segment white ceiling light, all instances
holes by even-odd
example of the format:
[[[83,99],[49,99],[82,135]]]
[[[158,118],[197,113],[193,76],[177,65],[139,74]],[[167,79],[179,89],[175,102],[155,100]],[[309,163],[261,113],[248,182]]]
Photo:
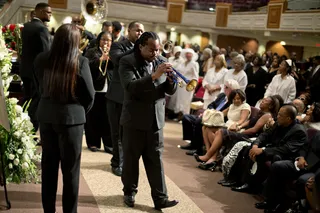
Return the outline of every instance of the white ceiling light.
[[[173,27],[172,26],[171,31],[175,31],[175,28]]]
[[[286,45],[286,42],[285,41],[281,41],[280,43],[282,46]]]
[[[215,11],[215,9],[213,8],[209,8],[209,11]]]

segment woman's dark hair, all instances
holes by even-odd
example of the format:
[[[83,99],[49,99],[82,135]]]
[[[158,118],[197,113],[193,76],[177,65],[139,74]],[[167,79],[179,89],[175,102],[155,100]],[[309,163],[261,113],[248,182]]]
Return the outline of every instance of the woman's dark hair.
[[[284,101],[282,97],[279,95],[275,95],[271,96],[273,97],[277,99],[278,99],[279,103],[279,109],[284,105]]]
[[[111,37],[112,40],[112,36],[109,32],[105,31],[105,32],[98,33],[100,34],[97,36],[96,45],[96,47],[99,47],[100,46],[100,42],[103,35],[107,35]]]
[[[271,102],[269,106],[269,110],[271,114],[274,119],[276,118],[280,108],[280,103],[278,98],[274,96],[272,96],[268,97],[271,99]]]
[[[68,102],[71,98],[75,99],[75,89],[78,71],[79,69],[79,51],[80,37],[80,32],[77,27],[73,24],[65,24],[60,26],[56,32],[51,49],[49,53],[49,63],[48,63],[44,73],[44,94],[51,98],[64,103]]]
[[[147,43],[150,38],[154,40],[159,40],[160,42],[160,40],[158,36],[155,32],[144,32],[135,43],[134,48],[135,53],[138,53],[140,56],[140,45],[144,46],[148,44]]]
[[[230,103],[231,102],[232,102],[236,95],[238,94],[242,102],[244,102],[246,99],[246,95],[243,91],[239,89],[234,89],[236,90],[232,90],[229,96]]]
[[[320,102],[316,102],[312,105],[314,105],[314,108],[312,112],[312,122],[320,122]]]
[[[258,58],[258,61],[257,66],[260,66],[258,67],[262,66],[263,63],[262,58],[263,57],[261,57],[257,54],[253,56],[253,58],[252,62],[254,62],[255,59]]]

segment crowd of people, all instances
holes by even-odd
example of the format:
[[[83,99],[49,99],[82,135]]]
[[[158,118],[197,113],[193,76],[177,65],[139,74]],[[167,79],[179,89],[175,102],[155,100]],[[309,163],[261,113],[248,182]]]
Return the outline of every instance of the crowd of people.
[[[188,96],[184,96],[177,93],[167,97],[168,101],[167,105],[168,117],[182,122],[183,140],[190,143],[179,148],[187,150],[186,154],[192,155],[199,164],[199,169],[213,171],[222,170],[224,178],[217,183],[230,188],[234,191],[242,192],[261,193],[265,199],[263,203],[258,203],[254,206],[267,212],[286,212],[292,209],[293,203],[298,200],[300,211],[308,209],[307,205],[313,205],[314,201],[306,205],[305,199],[306,195],[305,187],[312,191],[312,187],[318,187],[314,190],[319,192],[320,184],[320,102],[318,93],[320,92],[320,56],[314,56],[308,66],[301,66],[297,60],[295,52],[291,53],[291,58],[267,51],[264,55],[231,51],[230,47],[226,49],[217,47],[207,48],[200,55],[196,50],[192,52],[195,56],[193,69],[183,69],[185,62],[181,56],[185,50],[179,47],[175,47],[172,56],[166,55],[171,63],[188,78],[194,78],[199,79],[199,74],[204,76],[195,92]],[[191,110],[191,104],[202,102],[196,110]],[[286,195],[291,190],[296,193],[294,197]],[[186,89],[178,87],[177,91]],[[319,193],[315,199],[320,200]],[[200,60],[196,61],[199,55]]]

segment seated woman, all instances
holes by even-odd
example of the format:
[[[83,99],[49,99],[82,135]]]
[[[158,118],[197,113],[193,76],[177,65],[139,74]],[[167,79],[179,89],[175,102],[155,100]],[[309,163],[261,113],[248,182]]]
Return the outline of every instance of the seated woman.
[[[228,109],[223,110],[224,115],[227,116],[228,120],[226,123],[226,126],[229,130],[234,131],[241,130],[238,128],[247,121],[250,116],[251,112],[251,107],[245,102],[246,96],[242,90],[238,89],[232,91],[230,95],[230,100],[233,100],[233,102]],[[226,130],[227,129],[222,129],[217,132],[217,128],[212,127],[206,127],[204,126],[202,127],[204,142],[208,153],[212,149],[217,150],[213,143],[215,139],[216,134],[220,134],[218,132]],[[216,166],[216,160],[217,156],[212,154],[212,155],[199,156],[195,154],[194,156],[198,162],[204,162],[208,161],[206,167],[211,167]]]
[[[263,128],[270,118],[275,118],[279,109],[279,100],[275,97],[271,96],[263,99],[260,104],[260,110],[257,116],[253,116],[248,120],[241,125],[237,127],[238,131],[244,128],[247,128],[240,133],[230,129],[229,130],[225,129],[221,129],[216,132],[214,140],[212,143],[212,145],[206,154],[207,155],[197,157],[204,162],[198,167],[205,170],[209,169],[214,170],[217,165],[217,157],[219,153],[219,149],[223,146],[232,147],[236,142],[246,140],[246,142],[250,138],[255,137],[264,130]]]
[[[319,130],[320,130],[320,103],[318,102],[316,102],[307,110],[306,115],[301,122],[303,124],[308,128],[313,128]]]

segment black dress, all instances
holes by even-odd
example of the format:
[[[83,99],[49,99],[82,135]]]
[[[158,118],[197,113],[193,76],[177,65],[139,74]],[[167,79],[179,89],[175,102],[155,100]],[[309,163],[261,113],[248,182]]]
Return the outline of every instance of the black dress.
[[[267,81],[267,72],[263,69],[261,67],[255,72],[254,73],[253,67],[249,67],[246,71],[247,76],[248,80],[248,85],[253,84],[256,86],[254,88],[250,87],[247,86],[246,91],[246,98],[247,98],[246,102],[251,106],[255,106],[257,102],[258,101],[262,98],[263,98],[265,92],[265,88]]]

